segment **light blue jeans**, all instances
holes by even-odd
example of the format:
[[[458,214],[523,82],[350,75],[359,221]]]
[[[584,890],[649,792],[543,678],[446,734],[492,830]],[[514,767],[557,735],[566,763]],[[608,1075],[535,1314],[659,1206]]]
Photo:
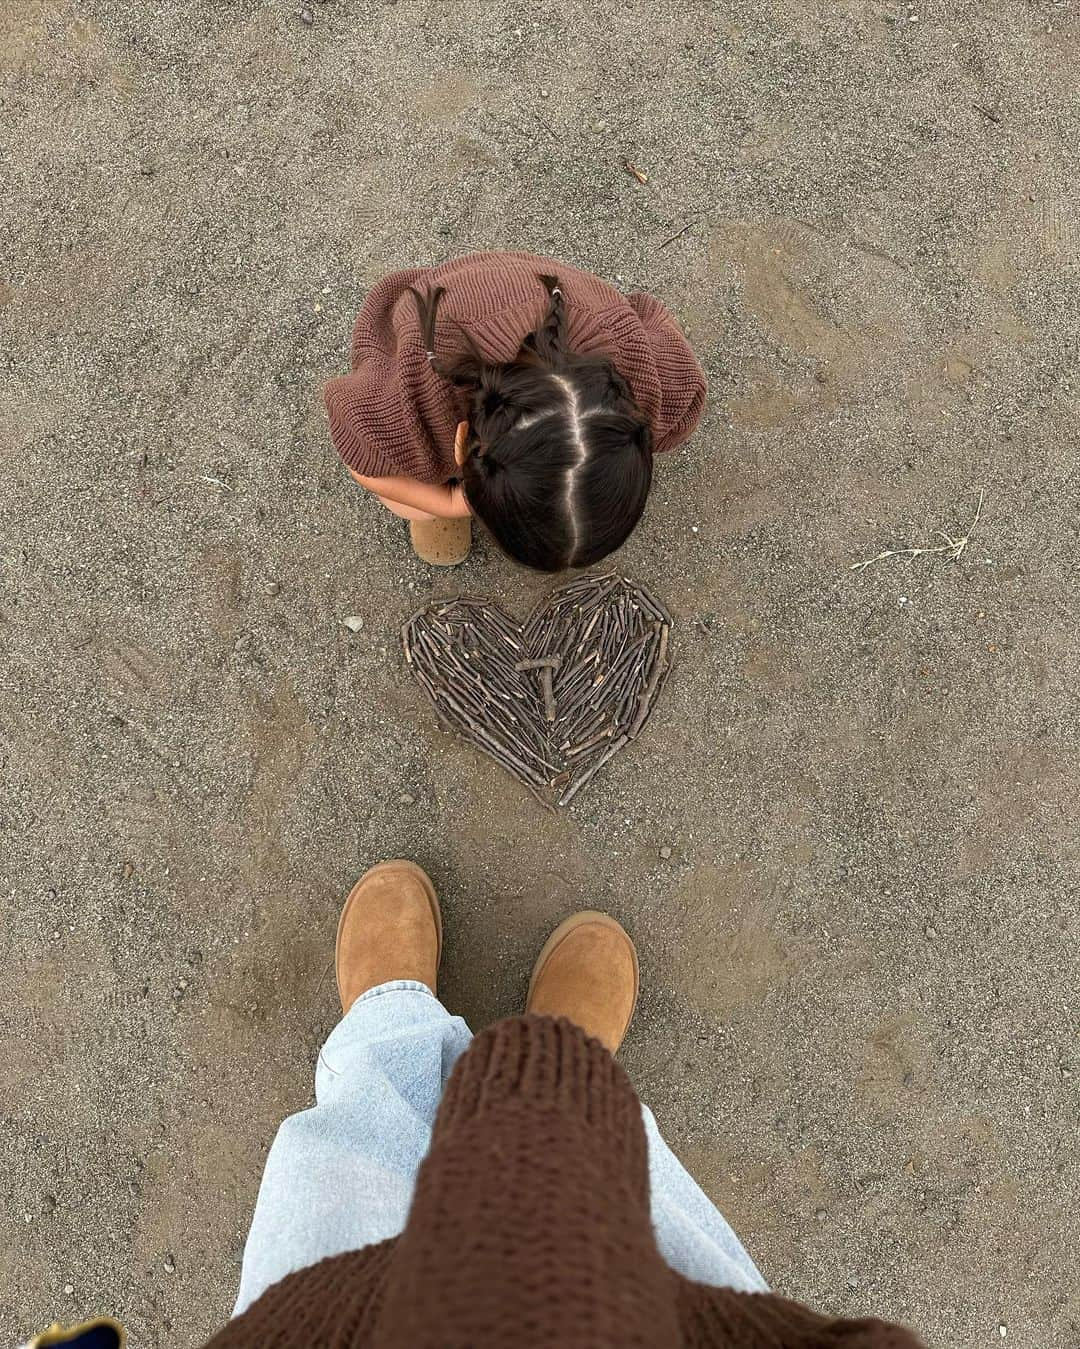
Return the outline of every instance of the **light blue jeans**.
[[[469,1046],[472,1034],[460,1018],[451,1016],[423,983],[394,980],[362,994],[331,1034],[320,1053],[315,1078],[316,1105],[284,1121],[269,1153],[244,1254],[235,1316],[247,1308],[263,1291],[289,1273],[325,1258],[400,1234],[406,1222],[416,1175],[427,1148],[443,1089],[456,1060]],[[734,1232],[663,1141],[650,1110],[643,1110],[648,1146],[652,1214],[659,1250],[671,1266],[692,1280],[749,1291],[766,1290],[766,1284]]]

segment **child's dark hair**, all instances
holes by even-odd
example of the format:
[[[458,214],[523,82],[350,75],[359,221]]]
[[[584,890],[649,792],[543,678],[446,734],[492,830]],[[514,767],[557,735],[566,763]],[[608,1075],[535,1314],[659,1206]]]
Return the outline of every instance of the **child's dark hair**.
[[[515,358],[504,364],[489,363],[464,332],[467,352],[446,366],[435,353],[436,315],[443,288],[415,295],[428,359],[436,373],[472,393],[467,453],[461,475],[468,504],[510,556],[531,567],[548,572],[592,565],[625,542],[643,512],[652,477],[652,433],[628,386],[609,359],[567,350],[564,299],[556,277],[542,276],[551,301],[541,326],[525,338]]]

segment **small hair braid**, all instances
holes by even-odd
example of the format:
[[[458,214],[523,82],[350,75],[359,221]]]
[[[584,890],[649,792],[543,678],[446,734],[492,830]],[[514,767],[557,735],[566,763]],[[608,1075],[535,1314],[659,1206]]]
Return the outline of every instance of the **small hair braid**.
[[[565,297],[557,277],[553,275],[541,275],[539,279],[547,291],[550,298],[549,308],[540,326],[531,337],[532,348],[543,362],[553,367],[562,363],[566,356],[566,334]]]
[[[449,368],[438,356],[436,350],[436,320],[439,304],[445,292],[445,287],[438,286],[423,295],[411,286],[406,288],[413,297],[416,305],[425,355],[429,365],[435,374],[459,387],[475,389],[479,386],[485,363],[484,357],[469,334],[461,329],[468,355]]]

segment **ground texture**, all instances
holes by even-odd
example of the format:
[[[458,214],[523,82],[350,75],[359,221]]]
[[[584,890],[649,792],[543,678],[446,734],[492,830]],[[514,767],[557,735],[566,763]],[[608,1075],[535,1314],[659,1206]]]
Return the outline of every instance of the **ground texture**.
[[[0,13],[0,454],[0,789],[2,879],[0,1341],[94,1309],[116,1312],[143,1345],[197,1346],[228,1313],[263,1156],[281,1116],[309,1102],[315,1049],[336,1018],[330,952],[339,902],[362,867],[402,854],[428,865],[445,898],[445,1000],[478,1026],[520,1006],[530,962],[552,924],[583,903],[617,913],[640,942],[645,993],[624,1062],[680,1154],[738,1229],[776,1289],[841,1314],[871,1310],[910,1322],[935,1346],[1078,1344],[1078,1051],[1077,387],[1080,22],[1072,2],[782,0],[601,5],[258,0],[27,0]],[[400,525],[351,487],[327,447],[319,381],[344,369],[350,324],[368,285],[388,268],[501,246],[546,251],[662,297],[681,318],[712,380],[710,409],[693,444],[661,464],[649,515],[617,561],[670,604],[678,665],[645,736],[563,814],[552,819],[488,760],[439,732],[396,647],[398,624],[432,592],[484,590],[521,613],[547,588],[482,544],[453,576],[435,576],[408,553]],[[962,539],[983,493],[982,515],[957,561],[944,551],[850,568],[886,548]]]

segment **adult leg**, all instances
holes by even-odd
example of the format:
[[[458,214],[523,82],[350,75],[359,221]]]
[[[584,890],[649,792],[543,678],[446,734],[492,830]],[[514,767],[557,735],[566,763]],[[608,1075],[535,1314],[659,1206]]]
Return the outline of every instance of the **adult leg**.
[[[447,1076],[472,1037],[462,1018],[452,1017],[423,983],[397,979],[362,993],[329,1037],[319,1055],[315,1080],[316,1105],[284,1121],[269,1152],[243,1260],[236,1315],[282,1277],[321,1259],[395,1236],[404,1228],[417,1170],[429,1146],[430,1132]]]
[[[339,924],[335,964],[344,1017],[321,1050],[316,1072],[316,1106],[284,1121],[271,1148],[245,1250],[236,1312],[242,1311],[274,1281],[317,1260],[396,1235],[404,1226],[416,1173],[428,1146],[430,1132],[447,1075],[471,1038],[467,1026],[442,1008],[434,993],[441,950],[441,921],[435,891],[428,877],[411,862],[387,862],[371,869],[351,891]]]
[[[736,1234],[709,1198],[681,1164],[662,1137],[652,1112],[643,1106],[643,1117],[647,1136],[652,1220],[660,1252],[671,1267],[691,1280],[717,1286],[749,1291],[768,1291],[768,1286]]]
[[[629,936],[612,917],[586,910],[561,923],[542,949],[532,976],[527,1005],[528,1012],[567,1017],[616,1054],[629,1026],[636,1006],[639,978],[636,952]],[[731,1228],[663,1141],[650,1110],[643,1109],[648,1144],[652,1217],[658,1245],[668,1264],[693,1280],[745,1290],[764,1290],[767,1285]]]

